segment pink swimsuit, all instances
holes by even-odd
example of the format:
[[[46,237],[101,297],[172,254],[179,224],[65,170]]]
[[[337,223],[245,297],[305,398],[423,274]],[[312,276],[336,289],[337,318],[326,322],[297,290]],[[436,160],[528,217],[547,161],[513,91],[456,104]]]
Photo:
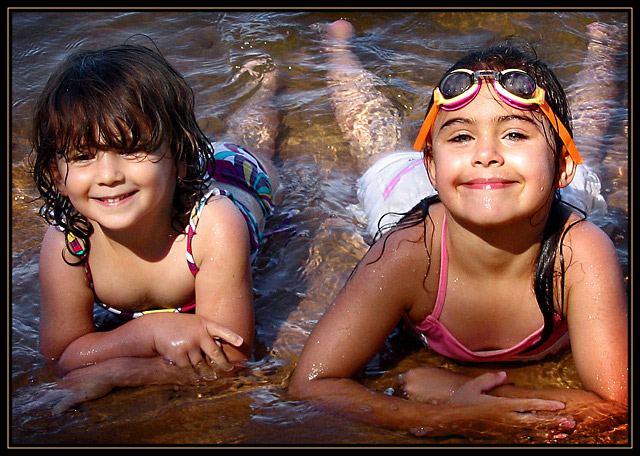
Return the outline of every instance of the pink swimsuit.
[[[446,295],[448,268],[448,251],[446,245],[446,213],[443,219],[441,250],[441,260],[439,286],[435,304],[432,313],[417,325],[413,325],[423,342],[429,347],[441,355],[462,361],[475,362],[524,361],[531,361],[540,359],[549,354],[556,352],[569,343],[569,334],[566,320],[562,320],[559,314],[553,313],[553,330],[548,339],[538,346],[534,347],[540,340],[544,325],[513,347],[504,349],[481,351],[472,351],[467,348],[455,338],[439,320],[443,308]]]

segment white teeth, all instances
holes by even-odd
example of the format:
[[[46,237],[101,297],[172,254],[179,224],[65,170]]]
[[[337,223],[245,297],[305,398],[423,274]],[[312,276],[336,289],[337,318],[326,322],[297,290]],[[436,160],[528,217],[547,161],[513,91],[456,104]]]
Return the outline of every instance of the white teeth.
[[[102,200],[105,202],[110,203],[114,203],[123,199],[123,197],[120,197],[116,198],[106,198]]]
[[[124,199],[130,195],[128,194],[124,195],[122,195],[115,197],[106,197],[100,198],[100,200],[106,203],[111,204],[116,203]]]

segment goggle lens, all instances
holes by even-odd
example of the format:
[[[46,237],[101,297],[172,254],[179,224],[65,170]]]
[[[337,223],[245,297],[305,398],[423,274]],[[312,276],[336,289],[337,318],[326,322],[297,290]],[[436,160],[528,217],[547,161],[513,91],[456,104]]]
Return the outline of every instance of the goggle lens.
[[[445,99],[450,99],[460,95],[473,86],[474,82],[474,78],[472,73],[460,72],[453,72],[443,78],[443,79],[439,85],[440,90]]]
[[[498,81],[506,90],[513,94],[522,98],[530,98],[534,95],[537,85],[534,79],[526,73],[514,71],[502,73],[501,72]]]

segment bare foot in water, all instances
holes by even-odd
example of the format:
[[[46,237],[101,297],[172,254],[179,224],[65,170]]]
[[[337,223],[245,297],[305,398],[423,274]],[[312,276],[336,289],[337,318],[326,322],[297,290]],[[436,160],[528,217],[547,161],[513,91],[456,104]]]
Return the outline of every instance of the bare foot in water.
[[[335,40],[341,43],[346,43],[349,39],[355,35],[355,27],[349,22],[345,20],[337,20],[329,25],[326,30],[328,38]]]

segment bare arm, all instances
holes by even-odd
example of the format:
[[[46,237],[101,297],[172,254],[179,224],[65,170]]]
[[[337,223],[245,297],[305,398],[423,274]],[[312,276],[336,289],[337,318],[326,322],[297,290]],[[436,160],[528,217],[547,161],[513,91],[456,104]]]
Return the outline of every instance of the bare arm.
[[[61,398],[55,410],[61,411],[82,401],[98,398],[116,387],[171,383],[185,383],[216,378],[232,368],[230,362],[246,359],[250,356],[253,338],[253,304],[246,224],[240,215],[240,225],[231,227],[231,233],[239,233],[235,239],[230,239],[219,229],[215,233],[226,242],[225,257],[219,253],[205,252],[216,267],[214,276],[228,286],[225,293],[217,294],[218,283],[199,280],[198,309],[245,334],[246,340],[224,326],[200,315],[165,313],[152,313],[126,323],[110,331],[96,332],[93,319],[93,294],[88,286],[83,267],[70,266],[63,261],[61,255],[65,247],[63,234],[53,228],[48,231],[42,246],[40,275],[42,292],[40,340],[41,350],[47,361],[63,378],[59,383]],[[211,267],[204,261],[198,278],[211,276]],[[216,366],[200,364],[205,358]],[[234,260],[229,255],[237,253],[239,257]]]
[[[226,343],[222,344],[225,355],[230,362],[248,360],[252,354],[255,327],[254,322],[254,306],[249,234],[246,221],[235,205],[227,197],[213,198],[208,204],[199,223],[197,234],[194,238],[194,255],[199,268],[196,278],[196,314],[225,327],[231,329],[242,337],[243,341],[242,345],[236,346]]]
[[[230,368],[218,344],[214,343],[214,338],[224,339],[234,346],[242,344],[241,338],[230,330],[201,316],[170,313],[149,314],[126,323],[111,331],[96,332],[93,319],[93,294],[88,285],[82,266],[71,266],[64,262],[61,255],[64,249],[64,235],[51,227],[47,232],[42,246],[40,260],[41,308],[40,323],[40,348],[47,364],[53,366],[59,374],[63,375],[75,369],[119,357],[151,357],[160,355],[180,365],[191,363],[190,353],[203,351],[209,359],[226,369]]]
[[[519,428],[537,428],[553,432],[571,426],[571,422],[555,414],[544,416],[521,412],[536,410],[556,411],[564,407],[560,402],[534,399],[517,400],[511,399],[488,400],[481,387],[476,393],[475,400],[464,404],[430,404],[386,395],[380,392],[369,390],[354,379],[355,375],[375,355],[404,313],[410,312],[415,289],[421,289],[424,271],[416,271],[415,264],[424,264],[425,258],[415,258],[406,248],[409,241],[401,238],[407,230],[403,230],[389,239],[384,253],[376,263],[367,264],[380,255],[382,242],[378,242],[364,259],[336,300],[317,324],[306,345],[290,382],[289,394],[296,399],[311,399],[327,409],[365,423],[388,428],[409,430],[418,435],[444,435],[513,432]],[[494,380],[493,388],[502,380]],[[394,251],[393,259],[388,253]]]
[[[99,398],[107,394],[113,389],[119,387],[133,387],[147,385],[159,385],[166,384],[179,385],[196,384],[202,381],[210,381],[219,378],[221,373],[202,365],[196,369],[190,367],[180,367],[157,356],[149,358],[125,357],[114,358],[95,364],[73,370],[62,378],[57,384],[57,388],[50,391],[45,399],[51,406],[54,413],[61,413],[78,404]]]
[[[567,317],[570,331],[573,357],[580,378],[586,390],[591,391],[606,400],[628,404],[628,303],[625,293],[619,264],[614,246],[606,234],[590,223],[582,222],[570,230],[567,236],[571,254],[571,263],[566,272],[568,303]]]

